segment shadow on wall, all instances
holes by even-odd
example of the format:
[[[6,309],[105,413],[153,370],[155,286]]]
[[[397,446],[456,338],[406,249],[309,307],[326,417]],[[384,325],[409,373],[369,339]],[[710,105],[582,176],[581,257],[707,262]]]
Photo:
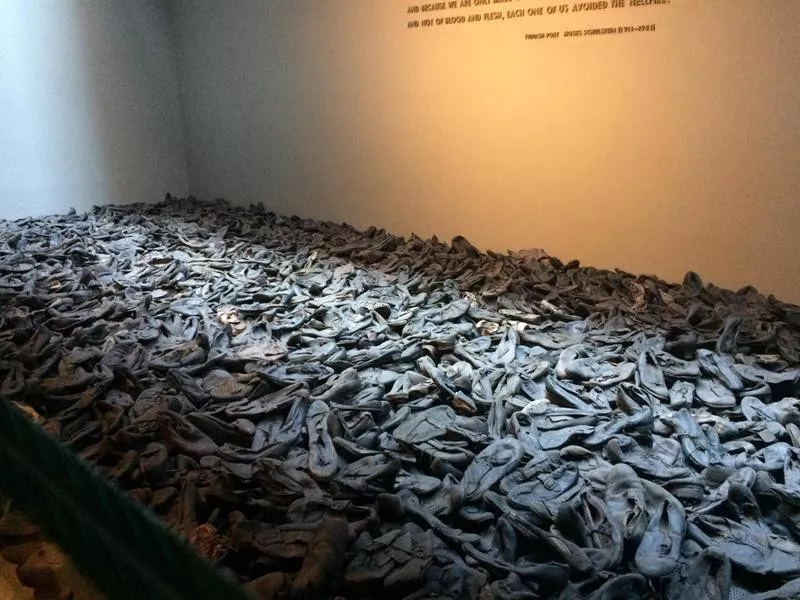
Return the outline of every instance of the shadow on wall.
[[[3,91],[0,101],[5,127],[0,130],[0,218],[13,218],[66,212],[71,207],[84,211],[97,204],[157,201],[167,189],[187,189],[176,78],[165,18],[158,3],[109,0],[97,4],[76,0],[4,0],[0,9],[0,81]]]

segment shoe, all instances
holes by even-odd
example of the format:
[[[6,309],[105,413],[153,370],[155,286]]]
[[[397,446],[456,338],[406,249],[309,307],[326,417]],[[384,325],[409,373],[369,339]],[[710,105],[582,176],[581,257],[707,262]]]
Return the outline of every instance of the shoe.
[[[633,598],[644,598],[649,591],[649,586],[646,579],[640,575],[633,573],[619,575],[609,580],[594,592],[587,597],[587,600],[627,600]]]
[[[185,416],[186,420],[210,437],[218,445],[229,443],[250,449],[257,427],[248,419],[236,419],[233,423],[229,423],[207,412],[197,412],[190,412]]]
[[[329,593],[333,583],[343,570],[349,538],[348,526],[346,521],[338,518],[327,518],[322,523],[310,543],[300,571],[292,582],[292,591],[294,596],[300,598],[316,598]]]
[[[414,493],[406,489],[398,491],[397,496],[402,501],[406,515],[425,525],[442,537],[454,543],[461,544],[466,543],[477,544],[480,540],[480,536],[462,531],[448,526],[422,506]]]
[[[593,433],[584,439],[582,443],[585,446],[590,448],[603,445],[614,436],[624,432],[647,431],[651,430],[654,422],[653,415],[653,411],[649,406],[634,413],[626,415],[621,417],[617,416],[614,420],[603,423],[596,427]]]
[[[671,480],[689,477],[694,473],[684,465],[683,452],[680,443],[671,438],[664,438],[657,436],[653,436],[653,447],[646,449],[641,447],[632,438],[610,439],[605,448],[605,453],[611,462],[627,464],[635,470],[639,476],[660,480]]]
[[[464,489],[464,501],[473,502],[478,500],[502,478],[516,468],[523,456],[523,448],[519,441],[514,438],[506,438],[493,442],[478,454],[466,470],[461,484]]]
[[[784,584],[778,588],[770,591],[753,594],[750,600],[791,600],[800,597],[800,578],[796,578]]]
[[[213,400],[220,401],[236,401],[248,397],[255,387],[252,384],[244,382],[250,377],[242,376],[234,376],[222,369],[214,369],[203,380],[202,387],[210,395]]]
[[[213,440],[189,422],[182,416],[173,412],[166,410],[158,414],[157,424],[167,448],[176,448],[186,455],[193,457],[200,457],[210,455],[215,455],[219,452],[219,448]]]
[[[674,571],[677,566],[681,548],[681,544],[686,530],[686,518],[684,510],[680,503],[675,502],[663,501],[659,507],[653,514],[636,552],[635,563],[639,572],[648,577],[663,577]]]
[[[536,475],[529,481],[517,485],[510,489],[507,498],[510,505],[517,508],[531,511],[545,519],[551,519],[556,515],[559,504],[566,502],[577,495],[586,486],[586,482],[580,475],[579,471],[574,465],[566,463],[550,471],[545,471]]]
[[[738,374],[734,368],[734,361],[732,357],[715,353],[704,349],[698,349],[697,354],[697,360],[702,370],[709,375],[720,380],[727,388],[733,392],[737,392],[743,389],[744,385]]]
[[[542,529],[525,520],[517,513],[512,511],[506,515],[513,527],[524,536],[538,544],[545,544],[556,553],[561,560],[579,573],[584,574],[592,573],[597,569],[589,557],[582,549],[572,542],[566,539],[555,529],[548,531]]]
[[[394,479],[401,467],[400,461],[381,454],[377,454],[359,459],[351,463],[339,470],[334,481],[339,488],[337,497],[348,497],[353,495],[361,497],[380,494],[388,491]]]
[[[795,398],[784,398],[779,401],[766,404],[759,399],[754,397],[749,396],[742,398],[741,404],[741,410],[746,419],[750,421],[774,421],[784,425],[800,422],[800,410],[798,410],[798,405],[800,401]]]
[[[633,469],[626,464],[616,464],[607,472],[605,499],[609,519],[615,519],[622,531],[624,539],[638,545],[644,534],[648,524],[648,518],[646,506],[646,495],[644,487]]]
[[[665,351],[655,351],[654,356],[655,360],[662,370],[666,378],[680,380],[693,380],[700,376],[700,368],[697,362],[684,360]]]
[[[669,406],[674,410],[679,410],[684,407],[691,408],[692,406],[695,394],[695,385],[689,381],[677,380],[669,390]]]
[[[332,376],[323,384],[311,390],[310,401],[320,400],[329,404],[342,401],[360,391],[362,387],[362,383],[355,368],[350,367],[340,373]]]
[[[685,577],[673,576],[667,585],[666,596],[667,600],[726,600],[730,598],[732,584],[731,577],[731,562],[725,554],[716,549],[706,548],[688,563]]]
[[[752,467],[744,467],[732,472],[728,470],[719,474],[722,479],[721,482],[714,479],[716,473],[711,469],[706,469],[705,476],[706,484],[711,491],[706,495],[702,504],[694,508],[693,514],[704,514],[716,512],[728,498],[730,487],[736,484],[751,488],[756,484],[757,473]]]
[[[442,481],[438,478],[425,475],[421,473],[410,473],[404,470],[400,470],[395,479],[395,489],[409,489],[419,496],[426,496],[434,493],[442,487]]]
[[[661,403],[669,401],[669,393],[664,380],[664,374],[655,357],[652,351],[645,351],[639,357],[637,361],[637,383]]]
[[[411,415],[394,429],[393,434],[396,439],[407,444],[417,444],[441,437],[445,435],[448,427],[456,421],[456,415],[452,408],[445,406],[438,406]]]
[[[596,429],[596,425],[583,425],[577,424],[555,429],[540,431],[536,439],[539,447],[545,451],[557,449],[567,445],[581,443],[581,441],[595,433]]]
[[[609,519],[605,503],[591,492],[583,495],[578,499],[568,503],[561,504],[555,519],[555,523],[559,530],[569,537],[584,550],[596,566],[598,571],[603,571],[617,567],[623,556],[623,534],[619,523],[614,519]]]
[[[393,572],[404,569],[409,564],[412,569],[406,569],[406,577],[411,585],[422,587],[422,573],[432,562],[434,553],[433,532],[429,530],[423,532],[417,524],[407,523],[400,529],[394,529],[374,539],[366,533],[362,534],[354,544],[355,555],[346,567],[344,581],[345,585],[360,589],[368,589],[372,586],[383,586],[387,579]]]
[[[331,479],[338,469],[338,458],[329,429],[332,416],[330,409],[324,401],[316,400],[309,406],[306,418],[306,426],[308,438],[308,470],[317,479],[323,481]]]
[[[688,505],[690,506],[699,504],[705,498],[705,487],[701,478],[696,476],[690,477],[674,479],[665,482],[661,485],[666,491],[680,501],[684,506]]]
[[[718,410],[732,408],[736,407],[736,399],[733,393],[726,387],[724,383],[715,378],[702,377],[697,380],[695,391],[696,397],[699,402],[711,408]]]
[[[705,434],[691,415],[686,408],[683,408],[672,416],[672,422],[684,453],[687,460],[698,469],[703,469],[709,466],[714,460],[709,449],[709,444]]]
[[[531,401],[520,412],[526,415],[539,431],[548,431],[562,428],[566,426],[591,425],[598,421],[598,416],[592,411],[585,411],[556,405],[545,399]]]
[[[568,382],[559,380],[552,374],[546,378],[546,386],[549,393],[551,402],[589,414],[606,414],[611,412],[610,406],[604,405],[595,406],[582,398],[583,390]]]
[[[309,397],[309,387],[304,383],[295,383],[272,392],[249,399],[228,403],[223,410],[227,419],[232,420],[239,418],[244,418],[252,420],[259,420],[272,414],[282,412],[293,405],[296,401],[301,400],[307,401]]]
[[[797,381],[800,376],[800,369],[785,369],[777,372],[754,365],[750,364],[737,363],[733,365],[734,371],[743,379],[752,383],[766,383],[772,385],[778,385]]]
[[[794,452],[792,446],[784,442],[776,442],[759,450],[750,456],[746,461],[746,465],[757,471],[781,471],[789,458]]]
[[[264,375],[268,381],[272,382],[281,387],[288,386],[297,383],[304,383],[311,388],[317,386],[321,381],[326,380],[335,373],[333,369],[325,365],[316,363],[307,362],[305,363],[291,363],[286,365],[272,366],[265,370]]]
[[[766,525],[760,522],[750,520],[739,523],[723,517],[708,515],[700,515],[690,519],[687,531],[688,536],[698,542],[701,546],[714,549],[728,557],[733,564],[751,573],[783,577],[800,575],[800,546],[789,539],[776,537]]]

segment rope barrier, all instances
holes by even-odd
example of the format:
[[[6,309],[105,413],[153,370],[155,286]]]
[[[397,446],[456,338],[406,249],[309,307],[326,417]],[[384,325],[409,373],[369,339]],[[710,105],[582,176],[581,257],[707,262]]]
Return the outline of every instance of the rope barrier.
[[[49,437],[8,401],[0,398],[0,489],[50,536],[109,600],[248,600],[249,596],[238,586],[228,581],[207,561],[200,557],[188,543],[169,530],[148,510],[140,506],[91,469],[62,445]]]

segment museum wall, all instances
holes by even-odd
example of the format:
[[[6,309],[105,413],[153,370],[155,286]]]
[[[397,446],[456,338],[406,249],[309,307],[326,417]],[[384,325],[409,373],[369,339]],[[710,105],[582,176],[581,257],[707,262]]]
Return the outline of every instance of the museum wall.
[[[174,48],[165,3],[161,0],[3,0],[0,4],[0,214],[0,219],[68,212],[71,207],[84,211],[95,205],[161,200],[167,190],[179,194],[189,193]]]
[[[498,250],[540,247],[565,260],[578,257],[583,264],[656,274],[676,282],[691,268],[716,285],[737,288],[748,283],[788,300],[800,301],[800,211],[798,207],[800,188],[800,3],[793,0],[674,0],[568,4],[515,0],[481,7],[398,0],[291,0],[257,1],[174,0],[170,4],[177,39],[191,189],[197,197],[245,203],[261,201],[277,212],[382,227],[399,234],[436,235],[444,239],[460,233],[480,247]],[[503,19],[467,20],[499,11]],[[523,9],[524,17],[510,18],[508,11]]]

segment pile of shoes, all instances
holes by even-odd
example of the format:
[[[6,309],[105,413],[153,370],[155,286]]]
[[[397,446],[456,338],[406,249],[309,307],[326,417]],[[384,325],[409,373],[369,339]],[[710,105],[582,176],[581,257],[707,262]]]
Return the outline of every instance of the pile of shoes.
[[[264,598],[530,599],[703,598],[771,599],[800,597],[800,308],[746,288],[733,292],[705,284],[692,272],[681,284],[562,262],[538,250],[484,254],[460,236],[448,244],[267,213],[261,206],[241,207],[169,197],[159,204],[96,208],[90,212],[0,223],[0,395],[23,406],[47,431],[152,510],[214,563]]]

